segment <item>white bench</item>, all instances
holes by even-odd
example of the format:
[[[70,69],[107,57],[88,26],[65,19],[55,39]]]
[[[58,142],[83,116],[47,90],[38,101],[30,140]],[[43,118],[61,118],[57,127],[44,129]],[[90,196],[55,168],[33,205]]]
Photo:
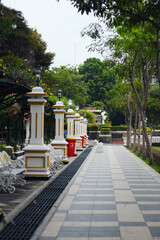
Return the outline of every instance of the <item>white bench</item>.
[[[11,194],[14,193],[16,188],[15,187],[16,184],[20,184],[22,187],[26,182],[23,178],[23,174],[25,170],[25,168],[15,168],[12,163],[8,162],[5,161],[5,158],[4,158],[2,153],[0,153],[0,190],[7,191]]]

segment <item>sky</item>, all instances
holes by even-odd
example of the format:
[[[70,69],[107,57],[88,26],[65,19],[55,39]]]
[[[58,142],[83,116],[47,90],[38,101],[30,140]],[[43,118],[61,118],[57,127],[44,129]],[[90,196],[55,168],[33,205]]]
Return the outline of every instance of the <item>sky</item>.
[[[70,0],[61,0],[58,2],[55,0],[0,0],[5,6],[19,10],[23,13],[23,15],[28,23],[29,27],[36,28],[38,33],[42,35],[42,39],[47,43],[47,51],[56,53],[52,67],[58,67],[66,65],[75,66],[82,64],[87,58],[94,57],[99,58],[101,61],[104,58],[99,54],[95,52],[88,52],[86,47],[91,44],[91,39],[86,36],[81,38],[81,31],[91,23],[98,22],[98,19],[92,15],[82,15],[78,13],[76,8],[72,6]]]

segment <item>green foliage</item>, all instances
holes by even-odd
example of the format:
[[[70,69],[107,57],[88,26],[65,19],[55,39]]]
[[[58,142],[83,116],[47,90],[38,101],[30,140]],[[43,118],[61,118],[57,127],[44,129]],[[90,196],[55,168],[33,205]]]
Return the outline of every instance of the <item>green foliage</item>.
[[[159,97],[160,91],[159,87],[155,85],[155,86],[151,88],[150,93],[150,97],[147,103],[146,107],[146,111],[147,121],[150,126],[155,129],[156,128],[157,128],[159,124],[160,126],[160,118],[157,116],[160,116],[160,99]]]
[[[95,115],[93,113],[83,109],[82,111],[82,115],[86,117],[85,118],[88,120],[88,124],[94,124],[95,120]],[[81,112],[79,112],[80,114],[81,116]]]
[[[102,125],[100,129],[100,133],[104,135],[112,134],[111,133],[111,128],[108,127],[104,125]]]
[[[105,124],[107,127],[111,127],[112,123],[111,121],[107,120],[106,119]]]
[[[80,107],[81,108],[86,105],[87,97],[88,99],[87,92],[87,88],[85,84],[82,80],[82,76],[78,73],[76,69],[74,68],[63,66],[64,67],[56,68],[52,68],[52,70],[45,72],[42,79],[44,84],[48,88],[51,95],[57,95],[57,90],[60,88],[62,91],[62,96],[64,96],[68,99],[72,99],[76,105],[79,105]]]
[[[83,74],[83,81],[87,84],[88,90],[89,99],[88,100],[88,104],[92,104],[93,100],[95,102],[100,101],[104,103],[105,103],[106,99],[105,100],[107,92],[113,85],[115,81],[115,72],[108,69],[106,69],[104,65],[99,59],[93,58],[88,58],[84,63],[84,64],[79,66],[79,72],[82,76]]]
[[[125,126],[111,126],[111,131],[127,131],[127,127]]]
[[[127,0],[116,0],[113,2],[112,0],[102,1],[96,1],[92,0],[85,2],[87,1],[79,0],[70,0],[73,5],[77,8],[79,12],[88,14],[92,11],[96,16],[101,17],[110,25],[119,26],[123,21],[126,26],[127,26],[131,28],[131,26],[138,23],[147,21],[148,22],[152,23],[153,27],[160,29],[159,11],[160,7],[160,2],[155,0],[151,1],[131,0],[125,1]]]
[[[87,126],[87,130],[90,131],[99,131],[99,127],[100,128],[98,124],[88,124]]]
[[[0,15],[0,56],[7,56],[9,52],[9,54],[13,55],[17,58],[23,59],[24,61],[28,63],[28,65],[34,67],[39,65],[43,67],[44,68],[48,68],[52,62],[53,59],[55,54],[53,53],[46,53],[47,45],[42,39],[40,34],[37,33],[37,31],[32,29],[28,27],[27,23],[23,16],[21,12],[13,9],[8,8],[1,4]]]

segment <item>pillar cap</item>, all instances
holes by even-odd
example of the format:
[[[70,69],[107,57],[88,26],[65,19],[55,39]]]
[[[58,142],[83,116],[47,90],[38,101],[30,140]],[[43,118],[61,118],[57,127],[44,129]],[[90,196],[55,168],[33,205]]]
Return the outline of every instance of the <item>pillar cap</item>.
[[[80,114],[78,113],[76,113],[75,116],[76,118],[80,118]]]
[[[66,107],[63,103],[62,101],[57,101],[55,105],[53,105],[53,108],[65,108]]]
[[[47,96],[47,95],[40,86],[37,86],[33,88],[32,91],[33,92],[29,92],[25,95],[30,96],[32,97],[33,96],[41,96],[39,97],[43,96],[41,97],[46,96]]]
[[[70,114],[74,114],[76,113],[72,110],[74,109],[68,109],[67,113],[68,115]]]

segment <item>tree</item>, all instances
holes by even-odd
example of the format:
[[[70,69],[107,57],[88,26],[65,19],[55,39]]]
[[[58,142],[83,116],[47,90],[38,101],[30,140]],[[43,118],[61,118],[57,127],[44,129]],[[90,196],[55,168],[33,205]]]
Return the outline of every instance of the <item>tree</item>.
[[[83,74],[83,81],[87,84],[88,88],[88,92],[89,98],[88,104],[90,104],[94,101],[100,101],[104,103],[106,102],[106,95],[110,88],[111,89],[114,84],[115,80],[115,75],[114,71],[109,69],[105,68],[104,64],[99,59],[93,58],[89,58],[83,64],[79,66],[79,72],[82,76]]]
[[[108,0],[95,1],[93,0],[86,1],[80,0],[70,0],[73,5],[77,8],[79,12],[88,14],[93,11],[95,15],[99,17],[103,17],[104,19],[108,20],[113,24],[117,26],[120,22],[124,22],[130,24],[136,24],[140,22],[146,22],[146,21],[150,23],[156,28],[160,30],[160,21],[159,16],[160,2],[156,0],[149,1],[139,0],[136,1],[132,0],[114,0],[116,1]]]
[[[41,35],[37,33],[37,31],[32,29],[27,26],[27,23],[23,16],[21,12],[13,9],[8,8],[1,4],[0,7],[0,56],[7,56],[9,52],[10,53],[14,55],[15,57],[20,58],[26,61],[29,65],[34,67],[38,65],[42,66],[43,67],[48,68],[52,62],[53,59],[55,54],[53,53],[46,53],[46,43],[42,40]]]
[[[87,99],[88,98],[87,93],[87,87],[83,80],[82,82],[82,77],[75,68],[68,67],[64,66],[63,66],[59,68],[52,68],[52,70],[46,71],[43,75],[43,79],[42,77],[43,83],[43,87],[49,89],[49,94],[57,95],[57,91],[59,88],[62,89],[62,96],[64,96],[69,99],[70,97],[74,102],[75,104],[80,106],[81,108],[86,105]]]
[[[156,40],[154,43],[154,47],[156,50],[156,68],[158,80],[160,86],[160,73],[159,62],[160,45],[159,41],[160,23],[160,17],[159,13],[160,5],[160,1],[154,0],[150,1],[140,0],[134,1],[136,0],[114,0],[116,1],[108,0],[97,1],[91,0],[87,1],[79,0],[70,0],[73,5],[83,14],[84,12],[88,14],[93,11],[96,16],[101,17],[104,22],[111,27],[115,27],[119,26],[124,25],[131,30],[135,26],[143,24],[149,24],[156,35]],[[89,35],[94,39],[98,34],[97,29]]]
[[[155,53],[151,47],[150,42],[155,37],[150,33],[144,35],[145,28],[140,26],[141,27],[137,27],[128,32],[124,31],[126,29],[121,27],[119,30],[120,37],[117,37],[112,40],[111,43],[114,49],[119,52],[120,50],[123,56],[123,58],[128,64],[130,75],[129,81],[132,87],[137,100],[138,107],[140,112],[143,128],[143,135],[145,138],[148,153],[151,165],[153,161],[152,153],[148,136],[145,119],[146,113],[146,106],[148,95],[149,86],[151,81],[152,76],[155,68]],[[141,84],[141,93],[138,92],[136,88],[136,79],[138,79]]]

